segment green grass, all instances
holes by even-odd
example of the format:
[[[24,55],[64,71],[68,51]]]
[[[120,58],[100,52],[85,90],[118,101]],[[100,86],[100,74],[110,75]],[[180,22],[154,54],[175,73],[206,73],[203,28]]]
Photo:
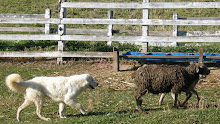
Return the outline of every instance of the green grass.
[[[219,88],[209,88],[197,89],[200,96],[204,102],[204,108],[196,108],[196,98],[194,94],[188,102],[187,108],[182,108],[176,109],[171,107],[173,103],[170,94],[166,96],[162,106],[158,106],[159,95],[148,94],[143,97],[143,108],[148,114],[138,112],[135,110],[136,104],[134,98],[134,88],[126,88],[122,90],[116,91],[111,88],[107,88],[103,87],[105,78],[104,80],[99,82],[101,86],[92,91],[88,89],[79,96],[76,100],[82,104],[89,114],[84,116],[80,114],[80,112],[67,106],[64,112],[64,115],[67,116],[67,119],[60,119],[58,115],[58,104],[54,102],[49,99],[46,99],[46,103],[44,104],[43,113],[45,116],[51,118],[51,121],[47,122],[40,120],[37,116],[35,112],[36,109],[33,105],[22,112],[20,117],[21,121],[20,123],[39,123],[43,124],[62,123],[85,123],[92,124],[98,123],[102,124],[115,123],[115,124],[122,123],[136,123],[159,124],[157,123],[169,124],[173,123],[174,124],[178,123],[182,124],[189,123],[206,123],[215,124],[220,123],[219,117],[220,113],[219,106]],[[87,63],[80,64],[75,63],[58,66],[56,64],[43,62],[20,63],[12,62],[1,62],[0,65],[0,85],[0,123],[6,123],[11,124],[18,123],[16,119],[16,114],[17,108],[21,105],[23,101],[23,97],[22,93],[16,93],[9,91],[5,84],[4,80],[6,76],[12,73],[17,73],[21,74],[23,79],[26,80],[36,76],[45,75],[66,75],[70,70],[70,73],[75,73],[80,68],[88,66],[95,66],[91,63]],[[180,94],[180,99],[183,99],[184,94]],[[88,72],[93,73],[92,71],[88,70]]]

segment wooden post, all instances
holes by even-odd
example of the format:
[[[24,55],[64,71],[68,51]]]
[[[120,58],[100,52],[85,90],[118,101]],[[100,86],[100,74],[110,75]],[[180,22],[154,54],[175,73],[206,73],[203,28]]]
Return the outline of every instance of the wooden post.
[[[51,18],[51,12],[49,8],[45,9],[45,18]],[[45,24],[45,34],[50,34],[50,24]]]
[[[119,70],[119,47],[117,46],[118,47],[113,47],[113,71],[114,71],[118,72]]]
[[[109,24],[108,27],[108,32],[107,36],[109,37],[113,36],[113,24]],[[113,19],[113,12],[114,11],[110,10],[108,12],[108,19]],[[108,41],[107,44],[107,45],[111,46],[112,45],[112,41]]]
[[[199,58],[198,63],[202,63],[203,61],[203,48],[200,48],[199,54]]]
[[[67,17],[66,16],[66,8],[61,8],[61,6],[62,2],[66,2],[68,0],[59,0],[60,8],[60,19]],[[66,34],[66,25],[60,23],[58,26],[58,34],[61,36]],[[58,50],[59,52],[63,52],[65,49],[65,41],[60,41],[62,40],[58,41]],[[63,60],[62,56],[59,56],[57,59],[57,64],[63,64]]]
[[[173,36],[176,37],[178,36],[178,25],[173,25]],[[177,20],[178,18],[178,13],[174,12],[176,13],[173,13],[173,20]],[[175,46],[177,45],[177,42],[175,42],[171,43]]]
[[[142,28],[142,36],[145,37],[149,36],[149,25],[143,25]],[[142,48],[141,52],[146,53],[147,53],[148,49],[148,42],[146,43],[147,42],[143,43],[142,44]],[[149,9],[143,9],[143,19],[149,19]],[[149,0],[143,0],[143,3],[148,3],[151,1]]]

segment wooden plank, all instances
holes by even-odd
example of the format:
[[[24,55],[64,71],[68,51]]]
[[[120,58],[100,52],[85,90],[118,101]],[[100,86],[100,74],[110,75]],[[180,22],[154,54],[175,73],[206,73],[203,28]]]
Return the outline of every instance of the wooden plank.
[[[72,52],[74,51],[71,52],[65,51],[59,54],[60,57],[84,57],[99,58],[112,58],[113,57],[112,52]]]
[[[112,24],[129,25],[220,25],[220,20],[170,20],[152,19],[99,19],[81,18],[65,18],[61,20],[62,25],[63,24]]]
[[[108,29],[73,29],[67,28],[66,31],[67,34],[84,34],[95,35],[93,34],[98,35],[107,35],[108,31]]]
[[[112,52],[66,52],[50,51],[0,51],[0,57],[84,57],[101,58],[112,58]]]
[[[113,70],[117,72],[119,71],[119,47],[117,46],[118,47],[113,47]]]
[[[56,57],[58,56],[58,52],[54,51],[0,51],[0,57]]]
[[[59,35],[55,35],[51,34],[50,35],[42,34],[33,35],[25,34],[0,34],[0,40],[59,40],[60,38],[60,36]]]
[[[149,25],[142,25],[142,35],[143,37],[148,36],[149,36]],[[142,16],[143,19],[149,19],[150,10],[148,9],[143,9],[142,12],[143,13]],[[148,42],[140,44],[142,45],[141,52],[145,53],[148,52],[148,44],[149,46]],[[148,3],[151,1],[149,0],[143,0],[143,3]]]
[[[203,55],[203,48],[200,48],[199,54],[199,58],[198,63],[202,63],[203,61],[204,56]]]
[[[205,56],[205,58],[210,59],[220,59],[220,56]]]
[[[107,25],[111,24],[130,25],[220,25],[220,20],[170,20],[152,19],[99,19],[81,18],[64,18],[61,20],[61,24],[109,24]],[[19,18],[15,20],[16,19],[8,18],[0,18],[0,24],[45,24],[47,23],[58,24],[60,23],[60,19],[51,18],[47,19],[46,18],[42,19],[30,18],[22,18],[24,19]]]
[[[107,29],[75,29],[67,28],[66,31],[67,34],[76,35],[76,34],[91,35],[105,35],[109,32],[108,31]],[[178,36],[220,36],[220,31],[185,31],[178,31]],[[44,29],[46,28],[40,27],[0,27],[0,31],[4,31],[22,32],[44,32]],[[149,31],[149,35],[152,36],[172,36],[173,31]],[[123,30],[113,30],[114,33],[126,33],[130,35],[135,35],[139,36],[143,33],[141,31]],[[56,33],[57,33],[57,28],[51,28],[51,32]]]
[[[186,34],[183,33],[182,35],[181,32],[179,32],[180,36],[220,36],[220,31],[186,31],[188,32],[185,32]]]
[[[108,31],[107,36],[111,37],[112,35],[113,37],[113,26],[114,25],[110,24],[108,26]],[[113,11],[112,10],[108,10],[108,19],[113,19]],[[112,45],[112,41],[108,41],[107,44],[107,45],[111,46]]]
[[[130,3],[122,2],[112,2],[114,3],[107,2],[103,3],[105,2],[65,2],[61,4],[61,7],[68,8],[123,8],[140,9],[147,8],[151,9],[162,8],[220,8],[220,2],[156,2],[146,3],[128,2]]]
[[[149,36],[145,37],[139,36],[115,36],[111,37],[105,36],[83,35],[64,35],[66,36],[61,36],[61,39],[64,40],[68,40],[85,41],[110,41],[108,40],[117,41],[137,41],[146,42],[146,40],[150,42],[152,41],[153,42],[220,42],[220,37],[186,37],[182,36],[176,37],[165,37]]]
[[[45,30],[45,28],[43,27],[0,27],[0,31],[4,31],[4,32],[8,31],[21,32],[44,32]]]
[[[146,42],[146,40],[154,42],[220,42],[220,37],[186,37],[182,36],[176,37],[165,37],[149,36],[145,37],[139,36],[114,36],[110,37],[106,36],[88,35],[65,35],[61,36],[57,35],[46,35],[42,34],[38,35],[34,35],[10,34],[0,34],[0,40],[53,40],[72,41],[110,41],[108,40],[115,41],[135,41]]]
[[[44,24],[48,23],[53,24],[58,24],[60,23],[60,19],[56,18],[15,18],[17,19],[11,18],[0,18],[0,24]]]
[[[15,14],[17,13],[11,14],[7,14],[1,13],[0,16],[0,18],[45,18],[45,15],[43,14]]]
[[[181,19],[186,19],[186,20],[220,20],[220,17],[188,17],[188,18],[181,18]],[[180,19],[180,18],[179,19]]]

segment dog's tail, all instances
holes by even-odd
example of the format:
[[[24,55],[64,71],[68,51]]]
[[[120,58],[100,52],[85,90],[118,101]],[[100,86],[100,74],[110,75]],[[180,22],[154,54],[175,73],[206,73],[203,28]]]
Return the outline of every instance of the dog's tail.
[[[15,92],[25,92],[25,91],[27,87],[25,84],[25,82],[22,82],[22,79],[20,75],[18,74],[11,74],[7,76],[6,79],[6,84],[10,90],[14,91]]]

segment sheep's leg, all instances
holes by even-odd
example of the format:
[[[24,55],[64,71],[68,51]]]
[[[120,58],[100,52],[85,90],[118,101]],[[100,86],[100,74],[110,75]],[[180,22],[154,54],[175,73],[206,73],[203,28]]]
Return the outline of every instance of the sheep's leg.
[[[140,112],[143,112],[142,108],[141,110],[142,101],[141,97],[145,94],[146,94],[146,91],[140,92],[142,91],[137,90],[139,91],[136,91],[136,95],[135,96],[136,100],[137,108]]]
[[[174,107],[177,108],[178,95],[179,94],[176,94],[172,92],[171,91],[171,95],[174,100]]]
[[[171,91],[171,95],[174,101],[175,101],[175,94],[173,94],[173,96]],[[176,98],[178,106],[179,105],[182,103]]]
[[[136,99],[137,108],[140,112],[144,111],[141,109],[142,101],[141,99]]]
[[[162,93],[159,100],[159,105],[162,105],[163,100],[166,94],[167,93]]]
[[[186,97],[184,101],[180,104],[180,106],[184,106],[184,105],[189,99],[192,95],[192,93],[190,92],[186,92]]]
[[[196,96],[199,104],[200,98],[198,94],[195,90],[196,89],[192,89],[192,91]]]

